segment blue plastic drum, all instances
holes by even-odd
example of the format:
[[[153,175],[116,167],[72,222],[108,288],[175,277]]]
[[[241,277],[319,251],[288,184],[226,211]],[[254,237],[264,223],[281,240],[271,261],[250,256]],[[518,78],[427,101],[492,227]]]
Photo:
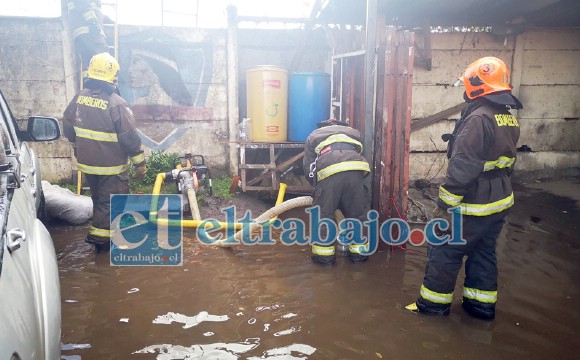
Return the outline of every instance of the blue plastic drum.
[[[330,118],[330,74],[319,72],[290,73],[289,83],[288,104],[288,141],[295,142],[305,142],[310,133],[316,129],[316,123]]]

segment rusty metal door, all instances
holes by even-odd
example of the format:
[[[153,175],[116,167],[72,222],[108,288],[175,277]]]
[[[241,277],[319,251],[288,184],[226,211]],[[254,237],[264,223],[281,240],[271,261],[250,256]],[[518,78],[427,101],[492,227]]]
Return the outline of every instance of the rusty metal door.
[[[406,31],[397,31],[393,28],[388,28],[384,53],[379,53],[378,69],[375,128],[376,137],[375,142],[373,192],[373,208],[379,212],[381,220],[395,217],[405,219],[407,214],[407,199],[409,176],[410,131],[412,98],[412,86],[414,51],[414,33]]]

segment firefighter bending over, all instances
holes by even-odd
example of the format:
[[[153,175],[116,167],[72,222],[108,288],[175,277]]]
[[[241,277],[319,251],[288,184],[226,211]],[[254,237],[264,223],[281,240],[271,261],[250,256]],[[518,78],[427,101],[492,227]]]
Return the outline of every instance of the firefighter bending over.
[[[133,114],[125,100],[116,93],[119,65],[114,57],[107,53],[99,53],[92,58],[88,70],[88,77],[84,83],[85,88],[76,95],[66,109],[63,116],[64,133],[74,147],[79,170],[85,174],[91,191],[93,203],[93,220],[85,242],[95,245],[97,251],[108,250],[110,243],[110,194],[129,194],[128,174],[129,158],[135,167],[138,176],[143,176],[146,171],[145,159],[138,134],[135,127]]]
[[[512,95],[508,68],[502,60],[494,57],[484,57],[472,63],[460,79],[465,87],[464,99],[469,104],[456,124],[452,135],[447,135],[449,163],[444,183],[439,188],[438,208],[434,210],[434,217],[450,219],[447,209],[454,208],[462,214],[462,221],[464,245],[451,245],[429,246],[425,275],[418,300],[406,308],[420,313],[445,315],[449,314],[457,276],[466,255],[465,276],[462,307],[472,316],[488,320],[494,319],[497,296],[497,279],[496,240],[501,232],[508,209],[514,205],[514,199],[510,179],[516,159],[516,145],[520,132],[519,123],[508,109],[522,109],[520,101]]]
[[[365,220],[369,196],[363,184],[363,178],[370,173],[369,164],[361,154],[363,150],[359,131],[350,127],[345,123],[331,119],[318,123],[318,128],[309,135],[305,144],[305,154],[303,162],[306,178],[314,187],[313,206],[320,206],[320,219],[329,219],[336,225],[335,210],[340,209],[346,218]],[[317,263],[331,266],[336,260],[334,239],[329,239],[323,243],[312,245],[312,260]],[[365,245],[350,243],[349,247],[348,256],[353,263],[360,263],[367,260],[368,256],[363,255],[366,249]],[[319,232],[322,241],[327,238],[327,226],[321,226]]]

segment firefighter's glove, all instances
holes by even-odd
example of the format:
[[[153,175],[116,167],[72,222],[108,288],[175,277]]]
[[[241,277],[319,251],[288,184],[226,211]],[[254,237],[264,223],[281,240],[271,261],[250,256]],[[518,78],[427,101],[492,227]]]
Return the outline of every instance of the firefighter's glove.
[[[440,207],[436,207],[433,211],[432,218],[436,220],[436,218],[445,220],[449,223],[447,230],[444,231],[439,228],[439,226],[436,226],[435,231],[436,235],[440,236],[451,233],[452,225],[452,214],[448,212],[447,211],[447,210]]]
[[[147,171],[147,168],[145,164],[144,164],[137,167],[136,166],[135,173],[135,178],[138,180],[142,180]]]

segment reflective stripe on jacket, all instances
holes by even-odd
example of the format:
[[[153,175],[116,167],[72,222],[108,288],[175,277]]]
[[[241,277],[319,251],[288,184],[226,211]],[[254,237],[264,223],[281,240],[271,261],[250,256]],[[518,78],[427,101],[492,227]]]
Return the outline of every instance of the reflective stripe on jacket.
[[[141,141],[135,128],[133,115],[126,101],[118,95],[114,93],[110,95],[102,89],[92,89],[86,88],[75,96],[65,111],[63,119],[64,135],[75,145],[78,165],[78,169],[87,174],[100,175],[117,175],[127,171],[129,158],[136,165],[142,164],[145,160],[141,146]]]
[[[505,106],[493,103],[483,98],[475,100],[468,106],[460,124],[451,151],[451,156],[445,180],[439,189],[438,205],[443,208],[447,208],[459,206],[462,214],[474,216],[486,216],[504,211],[513,206],[514,198],[509,177],[516,162],[516,144],[519,138],[520,130],[518,121],[509,112]]]
[[[313,131],[309,136],[305,144],[305,155],[303,161],[305,176],[309,182],[314,183],[314,179],[309,176],[311,168],[315,168],[316,181],[321,181],[337,173],[347,171],[364,171],[367,175],[370,171],[370,167],[365,158],[361,155],[362,151],[362,145],[359,131],[350,127],[338,125],[333,125],[320,128]],[[352,145],[352,149],[323,151],[334,144],[348,144]]]

